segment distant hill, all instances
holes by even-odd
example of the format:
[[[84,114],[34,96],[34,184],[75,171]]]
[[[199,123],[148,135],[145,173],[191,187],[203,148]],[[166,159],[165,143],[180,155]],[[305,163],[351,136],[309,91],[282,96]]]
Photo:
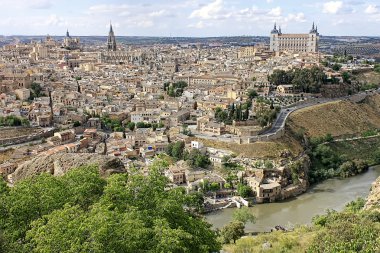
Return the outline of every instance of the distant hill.
[[[294,132],[304,131],[309,137],[320,137],[329,133],[330,134],[335,137],[347,137],[360,135],[367,130],[380,129],[380,94],[376,94],[366,98],[362,103],[356,103],[346,100],[313,106],[297,111],[290,115],[287,124]]]

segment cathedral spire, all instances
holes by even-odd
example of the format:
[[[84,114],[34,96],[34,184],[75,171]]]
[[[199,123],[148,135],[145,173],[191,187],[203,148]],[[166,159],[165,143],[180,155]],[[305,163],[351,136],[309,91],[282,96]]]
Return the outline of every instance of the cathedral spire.
[[[117,47],[116,46],[116,40],[113,29],[111,21],[110,22],[110,28],[108,37],[107,42],[107,47],[108,51],[116,51]]]
[[[112,22],[110,20],[110,31],[108,32],[113,33],[113,31]]]
[[[68,29],[67,28],[66,37],[70,37]]]

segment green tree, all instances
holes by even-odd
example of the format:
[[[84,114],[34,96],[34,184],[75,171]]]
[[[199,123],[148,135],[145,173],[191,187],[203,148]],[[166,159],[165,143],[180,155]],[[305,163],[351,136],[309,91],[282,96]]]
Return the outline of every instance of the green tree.
[[[81,123],[79,121],[75,121],[73,124],[73,127],[77,127],[81,126]]]
[[[224,243],[230,243],[232,240],[234,244],[235,242],[236,244],[236,240],[242,237],[245,233],[244,229],[245,227],[243,222],[238,221],[235,221],[231,222],[222,228],[220,234],[222,239]]]
[[[132,131],[135,129],[136,124],[133,122],[127,122],[129,123],[125,126]]]
[[[248,207],[244,206],[243,207],[234,211],[232,217],[233,215],[233,220],[238,222],[242,222],[244,225],[249,222],[254,223],[256,222],[256,218],[252,212]]]
[[[252,90],[248,90],[247,96],[248,94],[249,99],[251,99],[251,100],[259,96],[258,95],[258,94],[256,90],[250,89]]]
[[[253,196],[253,192],[251,188],[251,187],[248,186],[240,183],[239,185],[238,183],[237,190],[239,195],[244,198]]]

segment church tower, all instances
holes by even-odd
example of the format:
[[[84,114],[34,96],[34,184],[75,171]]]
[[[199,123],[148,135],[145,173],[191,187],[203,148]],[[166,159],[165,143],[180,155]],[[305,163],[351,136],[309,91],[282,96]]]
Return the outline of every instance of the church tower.
[[[116,51],[116,40],[112,26],[112,24],[110,24],[110,28],[107,42],[107,47],[108,51]]]

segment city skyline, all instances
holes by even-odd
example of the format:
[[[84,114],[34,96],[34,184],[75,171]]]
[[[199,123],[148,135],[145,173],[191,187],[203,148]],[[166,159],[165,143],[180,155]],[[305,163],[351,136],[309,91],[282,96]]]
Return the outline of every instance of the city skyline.
[[[156,1],[143,0],[137,4],[132,1],[113,0],[109,1],[99,0],[69,1],[45,0],[1,0],[3,9],[7,10],[2,16],[0,23],[0,35],[65,35],[67,28],[72,36],[107,36],[110,21],[112,21],[116,36],[210,37],[217,36],[239,36],[243,35],[256,36],[268,36],[275,22],[282,27],[283,33],[301,33],[308,32],[313,21],[317,22],[321,35],[354,36],[379,36],[377,27],[380,23],[380,8],[375,1],[348,0],[334,1],[308,1],[295,0],[290,3],[280,0],[247,1],[237,0],[212,0],[164,1],[160,0]]]

